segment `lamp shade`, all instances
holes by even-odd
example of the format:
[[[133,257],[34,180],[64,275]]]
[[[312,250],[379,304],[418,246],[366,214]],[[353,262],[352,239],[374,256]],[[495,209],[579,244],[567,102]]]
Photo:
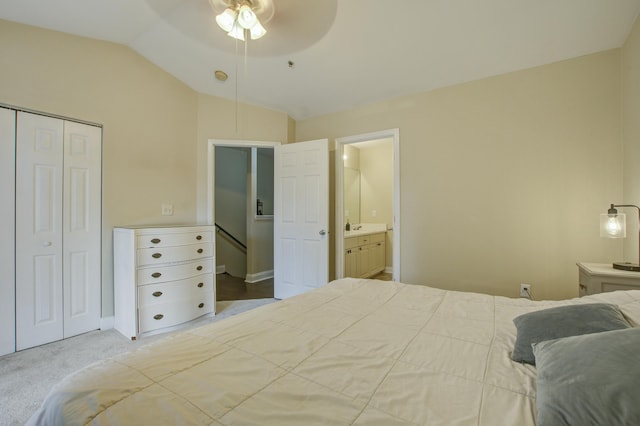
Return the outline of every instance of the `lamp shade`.
[[[233,26],[233,27],[228,33],[229,36],[236,39],[243,41],[245,40],[244,33],[245,30],[239,25],[237,21],[236,21]]]
[[[251,40],[256,40],[260,38],[266,34],[266,29],[261,25],[259,21],[257,21],[253,27],[250,30]]]
[[[608,238],[626,238],[626,219],[625,214],[617,214],[604,213],[600,215],[600,236]]]
[[[234,24],[236,20],[236,12],[228,8],[215,17],[216,21],[220,28],[221,28],[226,32],[230,32],[233,28]]]
[[[252,9],[246,4],[240,7],[238,11],[237,22],[245,29],[251,29],[258,21],[256,16]]]

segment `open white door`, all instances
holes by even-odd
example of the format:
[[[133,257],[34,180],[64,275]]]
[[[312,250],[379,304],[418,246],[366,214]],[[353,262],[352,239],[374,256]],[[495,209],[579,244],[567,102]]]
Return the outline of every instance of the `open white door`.
[[[328,282],[329,216],[329,184],[328,139],[319,140],[276,146],[274,153],[274,298],[283,299],[306,292],[324,285]]]

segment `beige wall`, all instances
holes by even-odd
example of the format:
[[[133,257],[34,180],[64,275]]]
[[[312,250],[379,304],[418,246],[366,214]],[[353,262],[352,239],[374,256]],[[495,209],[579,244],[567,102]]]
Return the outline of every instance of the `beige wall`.
[[[640,73],[640,19],[637,19],[631,34],[622,49],[622,137],[624,148],[624,176],[623,197],[619,200],[611,199],[610,203],[619,203],[640,205]],[[624,260],[632,262],[638,262],[638,221],[634,220],[636,213],[633,209],[624,209],[627,214],[628,238],[625,239],[624,252]]]
[[[291,141],[332,138],[400,127],[402,281],[515,296],[520,282],[530,282],[537,298],[563,298],[577,295],[576,261],[608,262],[622,257],[622,243],[598,238],[598,215],[608,203],[622,198],[623,136],[626,156],[624,194],[627,202],[640,202],[640,189],[635,183],[640,175],[638,115],[638,22],[624,48],[412,96],[376,103],[349,111],[297,122],[280,112],[240,104],[237,128],[234,102],[196,93],[128,48],[118,45],[0,21],[0,102],[103,124],[104,128],[103,317],[113,315],[111,233],[114,225],[186,223],[206,220],[208,139]],[[161,203],[174,203],[174,217],[160,216]]]
[[[0,20],[0,66],[3,78],[0,82],[0,103],[103,124],[103,282],[102,317],[113,316],[112,229],[118,225],[194,223],[198,218],[206,220],[207,139],[216,138],[288,141],[289,129],[296,130],[286,114],[241,104],[237,132],[235,124],[235,102],[198,94],[130,49],[121,45],[64,34]],[[174,216],[160,216],[161,203],[174,204]]]
[[[292,124],[287,114],[281,112],[269,110],[249,105],[241,104],[239,108],[238,119],[238,126],[236,131],[235,102],[228,100],[200,94],[198,98],[197,123],[198,145],[197,149],[198,189],[198,218],[202,221],[206,221],[207,203],[207,153],[208,141],[212,139],[223,140],[227,142],[242,144],[248,141],[261,141],[287,143],[290,138],[289,131],[295,131],[295,124]]]
[[[203,223],[207,221],[207,205],[208,201],[207,192],[207,154],[210,141],[215,140],[229,144],[248,145],[255,141],[287,143],[293,136],[289,134],[295,131],[295,123],[284,113],[243,104],[239,106],[236,129],[235,102],[205,95],[198,95],[198,112],[197,129],[198,137],[197,155],[198,219]],[[247,273],[254,274],[270,269],[269,264],[273,265],[273,247],[265,243],[273,234],[273,222],[267,221],[257,221],[252,219],[248,226],[251,234],[247,262]],[[264,250],[265,259],[258,258],[256,253]]]
[[[361,192],[361,223],[385,223],[388,229],[393,229],[393,139],[388,139],[383,144],[360,148],[360,167],[362,179]],[[385,249],[386,267],[391,268],[393,264],[393,231],[389,231],[386,236]],[[376,217],[372,216],[375,209]]]
[[[577,261],[606,262],[621,256],[621,242],[600,239],[598,232],[599,214],[609,201],[622,195],[622,146],[620,140],[620,50],[612,50],[558,63],[392,100],[298,122],[296,140],[307,140],[327,137],[331,139],[394,128],[400,128],[401,230],[401,280],[410,283],[425,284],[443,288],[517,296],[520,283],[530,283],[535,297],[555,299],[577,296]]]
[[[67,35],[0,20],[0,67],[3,77],[0,83],[0,102],[16,106],[103,124],[103,299],[102,310],[104,318],[113,315],[112,228],[118,225],[181,223],[193,222],[196,217],[196,171],[193,164],[196,153],[196,138],[197,98],[195,92],[129,49],[120,45]],[[160,216],[161,203],[173,203],[174,216]]]
[[[392,140],[387,141],[389,142],[369,147],[361,147],[360,152],[361,192],[361,223],[384,223],[389,226],[393,226],[393,145]],[[374,218],[373,214],[374,209],[376,214]]]

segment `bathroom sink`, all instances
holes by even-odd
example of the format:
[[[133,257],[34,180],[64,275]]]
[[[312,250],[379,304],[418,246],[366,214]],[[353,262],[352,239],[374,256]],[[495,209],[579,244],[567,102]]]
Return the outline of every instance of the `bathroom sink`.
[[[367,235],[377,233],[386,232],[386,224],[360,224],[356,225],[352,225],[351,230],[348,231],[344,231],[344,238],[350,238],[350,237]]]

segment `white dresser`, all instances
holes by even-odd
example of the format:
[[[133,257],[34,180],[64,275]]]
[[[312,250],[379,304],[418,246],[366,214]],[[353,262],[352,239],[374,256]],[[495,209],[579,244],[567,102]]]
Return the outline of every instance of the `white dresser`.
[[[214,226],[197,226],[155,227],[122,227],[114,228],[114,290],[115,328],[125,336],[134,339],[143,334],[184,323],[206,314],[215,313],[214,264]]]

